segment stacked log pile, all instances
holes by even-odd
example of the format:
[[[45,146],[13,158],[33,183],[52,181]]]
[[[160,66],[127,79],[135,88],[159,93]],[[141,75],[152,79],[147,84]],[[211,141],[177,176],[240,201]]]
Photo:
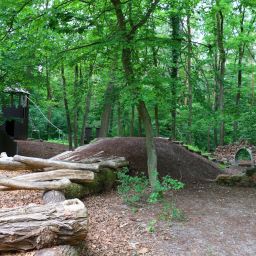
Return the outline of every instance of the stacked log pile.
[[[82,189],[83,195],[92,191],[98,191],[104,188],[107,178],[115,173],[118,169],[128,165],[128,163],[123,157],[112,157],[104,158],[97,156],[85,159],[69,159],[69,152],[67,152],[48,160],[38,158],[26,157],[17,155],[13,157],[9,157],[3,152],[0,157],[0,169],[13,171],[26,170],[30,170],[33,172],[26,174],[18,175],[14,177],[0,177],[0,191],[15,190],[44,190],[43,199],[45,205],[31,205],[22,207],[0,210],[0,253],[10,251],[26,251],[38,249],[33,255],[39,256],[48,255],[56,256],[59,255],[80,255],[77,245],[84,241],[87,231],[87,211],[85,205],[78,199],[66,200],[66,197],[77,198]]]

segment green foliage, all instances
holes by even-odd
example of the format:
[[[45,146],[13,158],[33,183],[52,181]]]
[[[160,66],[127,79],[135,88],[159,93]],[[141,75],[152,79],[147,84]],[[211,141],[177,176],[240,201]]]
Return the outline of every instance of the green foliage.
[[[236,160],[252,160],[251,157],[251,156],[247,150],[245,149],[240,149],[238,153],[237,151],[236,158]]]
[[[139,202],[146,195],[146,191],[149,185],[149,182],[145,175],[137,176],[132,176],[128,175],[128,171],[130,171],[126,168],[124,168],[124,170],[117,173],[118,181],[119,181],[118,190],[118,194],[121,196],[125,203],[130,204],[128,205],[133,205]]]
[[[78,137],[80,137],[85,110],[85,101],[91,87],[92,93],[86,125],[95,129],[100,127],[102,113],[104,109],[104,94],[110,80],[115,86],[108,136],[131,135],[131,108],[136,104],[138,99],[143,99],[149,111],[156,135],[156,124],[158,123],[161,136],[170,137],[170,106],[176,107],[176,138],[194,146],[196,151],[214,150],[219,142],[219,128],[222,118],[225,123],[225,143],[247,138],[251,143],[256,143],[255,105],[256,101],[255,70],[255,0],[235,1],[223,0],[219,1],[201,0],[174,1],[162,0],[149,16],[147,21],[135,31],[133,39],[126,43],[118,24],[116,14],[112,1],[50,1],[0,1],[0,89],[18,82],[29,91],[45,115],[66,134],[68,133],[66,113],[64,106],[60,66],[64,64],[67,87],[67,98],[73,131],[76,108],[78,113]],[[224,85],[224,112],[219,111],[219,87],[216,83],[216,76],[219,72],[216,42],[216,14],[221,10],[224,20],[223,35],[226,58]],[[141,23],[152,1],[147,0],[121,1],[127,31],[131,31],[133,25]],[[31,105],[30,116],[43,139],[58,139],[57,129],[47,127],[47,123]],[[131,67],[135,78],[132,88],[127,86],[126,75],[123,65],[122,51],[124,47],[129,47],[132,53]],[[183,27],[178,42],[171,38],[170,16],[180,20]],[[179,50],[178,78],[172,78],[172,51]],[[74,67],[77,63],[79,67],[78,94],[74,88]],[[134,135],[139,135],[138,114],[135,110],[134,123]],[[190,20],[192,45],[190,53],[187,19],[189,14]],[[192,110],[190,113],[189,100],[188,79],[192,86]],[[238,71],[242,71],[242,83],[238,85]],[[154,119],[156,105],[158,105],[158,120]],[[191,70],[188,69],[188,60],[191,56]],[[239,64],[239,52],[242,52],[242,60]],[[237,131],[233,129],[237,121]],[[171,105],[175,98],[177,104]],[[190,114],[192,122],[189,126]],[[30,132],[33,127],[30,122]],[[3,101],[7,100],[2,94]],[[176,87],[173,92],[173,83]],[[49,88],[52,95],[49,97]]]
[[[170,191],[183,189],[185,184],[177,180],[173,179],[168,175],[166,176],[164,176],[161,181],[158,181],[156,187],[155,186],[155,191],[151,192],[149,197],[148,200],[149,203],[155,203],[159,202],[159,200],[163,199],[163,196],[164,192]]]
[[[149,233],[154,233],[156,230],[156,226],[159,220],[162,221],[181,221],[185,219],[183,212],[178,208],[177,209],[172,193],[171,195],[171,199],[166,199],[163,193],[178,190],[184,188],[184,184],[168,176],[163,177],[162,182],[159,181],[156,187],[156,190],[152,192],[149,187],[149,182],[147,178],[143,175],[139,176],[130,176],[128,173],[128,169],[124,167],[123,171],[118,172],[117,176],[119,184],[117,188],[118,189],[118,193],[125,203],[131,206],[132,213],[136,213],[139,205],[140,207],[142,203],[159,204],[160,213],[158,218],[153,219],[148,222],[146,229]]]
[[[174,201],[170,202],[165,200],[162,204],[162,210],[160,214],[159,219],[163,221],[170,221],[174,220],[181,221],[185,220],[185,218],[184,214],[181,209],[177,208]]]
[[[150,233],[154,233],[156,228],[157,220],[154,219],[150,221],[149,222],[147,225],[147,231]]]
[[[118,190],[118,194],[121,196],[125,203],[132,205],[146,198],[147,198],[147,202],[152,203],[156,203],[162,200],[164,192],[170,191],[179,190],[184,188],[184,183],[173,179],[168,175],[162,178],[162,181],[158,181],[154,191],[153,191],[148,194],[150,190],[149,186],[149,182],[146,176],[143,175],[139,176],[130,176],[128,173],[128,169],[124,168],[122,171],[118,172],[117,176],[119,181]]]

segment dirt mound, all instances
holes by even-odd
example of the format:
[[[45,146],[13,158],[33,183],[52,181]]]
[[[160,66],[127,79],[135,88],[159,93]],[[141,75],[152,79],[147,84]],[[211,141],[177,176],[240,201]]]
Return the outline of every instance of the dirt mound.
[[[169,175],[174,178],[189,183],[194,182],[205,181],[211,179],[215,179],[217,175],[221,174],[222,172],[216,165],[198,154],[191,152],[183,147],[163,138],[157,138],[155,139],[158,158],[158,171],[161,176]],[[77,148],[74,152],[69,153],[70,157],[69,159],[75,160],[79,160],[99,154],[102,156],[117,156],[124,157],[130,162],[130,170],[132,174],[137,174],[141,172],[147,173],[147,159],[145,145],[145,138],[131,137],[120,137],[118,138],[108,138],[100,139],[93,143]]]
[[[17,140],[18,152],[19,156],[20,155],[32,157],[46,158],[44,159],[50,158],[56,155],[68,150],[68,146],[61,144],[53,143],[37,140]]]

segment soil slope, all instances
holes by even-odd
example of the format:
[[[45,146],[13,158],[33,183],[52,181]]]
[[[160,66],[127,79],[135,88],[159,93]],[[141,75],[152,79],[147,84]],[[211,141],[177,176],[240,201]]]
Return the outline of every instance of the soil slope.
[[[217,175],[223,173],[215,164],[201,156],[188,150],[183,147],[163,138],[155,138],[155,140],[158,158],[158,171],[161,176],[169,175],[174,178],[189,183],[194,182],[205,181],[215,179]],[[78,148],[69,154],[69,159],[80,160],[96,155],[107,156],[119,156],[124,157],[130,162],[130,170],[132,174],[137,174],[141,172],[147,173],[147,158],[145,146],[145,138],[131,137],[120,137],[116,138],[108,138],[100,139],[93,143]]]
[[[20,155],[32,157],[46,158],[44,159],[50,158],[56,155],[68,150],[68,146],[62,144],[52,143],[44,141],[36,140],[16,140],[18,148],[18,154]]]

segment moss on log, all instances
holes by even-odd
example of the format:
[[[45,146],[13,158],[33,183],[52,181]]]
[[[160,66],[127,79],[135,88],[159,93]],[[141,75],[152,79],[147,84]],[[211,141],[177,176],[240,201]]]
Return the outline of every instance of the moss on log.
[[[91,194],[98,193],[105,191],[111,191],[115,185],[116,183],[117,176],[116,171],[113,170],[108,168],[105,168],[100,171],[100,173],[97,173],[93,182],[87,184],[83,184],[73,183],[71,185],[64,189],[64,193],[66,198],[70,199],[71,198],[82,198],[87,195]]]

